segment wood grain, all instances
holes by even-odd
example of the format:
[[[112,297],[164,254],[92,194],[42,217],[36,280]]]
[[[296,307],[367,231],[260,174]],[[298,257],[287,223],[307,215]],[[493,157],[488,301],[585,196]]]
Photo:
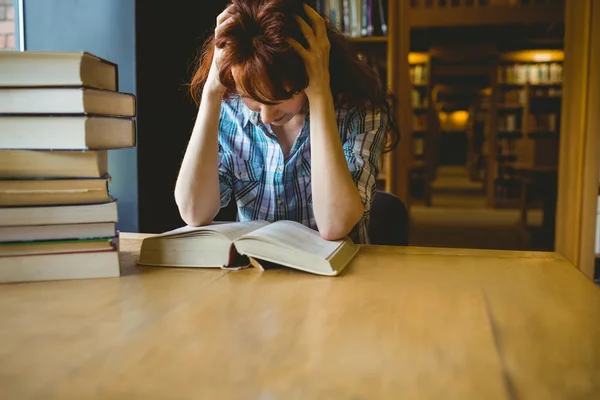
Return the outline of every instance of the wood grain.
[[[594,279],[594,252],[597,193],[598,189],[598,170],[600,166],[599,141],[600,135],[597,128],[600,124],[598,114],[600,106],[599,83],[600,79],[598,51],[600,44],[600,30],[597,23],[599,10],[598,3],[590,0],[572,1],[567,2],[565,18],[565,60],[563,77],[564,83],[561,116],[561,134],[559,154],[558,183],[558,194],[555,249],[562,254],[587,275],[590,279]]]
[[[597,398],[600,393],[600,291],[561,256],[557,254],[364,246],[340,277],[328,278],[286,269],[262,272],[252,269],[230,272],[220,270],[144,268],[133,265],[141,241],[122,236],[123,269],[129,273],[118,279],[0,285],[0,307],[3,317],[0,327],[0,390],[3,398],[170,399],[430,399]]]

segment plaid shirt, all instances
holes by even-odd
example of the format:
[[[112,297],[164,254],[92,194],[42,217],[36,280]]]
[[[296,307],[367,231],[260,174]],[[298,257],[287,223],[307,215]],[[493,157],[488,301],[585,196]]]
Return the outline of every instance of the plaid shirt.
[[[230,203],[232,192],[235,197],[240,221],[259,220],[275,221],[280,220],[293,220],[317,230],[312,204],[310,124],[308,113],[303,126],[288,155],[284,157],[277,139],[270,127],[261,122],[259,114],[248,109],[238,97],[222,102],[218,134],[220,197],[222,208]],[[376,188],[376,180],[386,136],[387,116],[383,113],[340,108],[336,110],[337,121],[344,152],[352,178],[356,184],[365,209],[363,217],[349,235],[357,243],[369,243],[368,229],[371,204]]]

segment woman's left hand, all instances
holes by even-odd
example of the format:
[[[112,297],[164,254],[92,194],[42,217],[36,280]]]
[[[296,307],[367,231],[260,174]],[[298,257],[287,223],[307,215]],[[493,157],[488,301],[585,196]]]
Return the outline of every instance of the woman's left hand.
[[[325,20],[314,10],[304,3],[305,10],[312,23],[314,30],[300,17],[296,16],[299,26],[307,41],[308,45],[308,49],[304,48],[299,42],[292,38],[288,38],[288,42],[303,59],[308,76],[309,82],[305,92],[309,100],[316,96],[331,95],[330,84],[329,62],[330,54],[330,44],[327,33]]]

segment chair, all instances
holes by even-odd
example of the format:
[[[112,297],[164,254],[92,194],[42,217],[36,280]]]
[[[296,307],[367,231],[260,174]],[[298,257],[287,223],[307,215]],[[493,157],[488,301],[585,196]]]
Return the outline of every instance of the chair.
[[[408,246],[409,230],[409,218],[407,209],[403,202],[393,194],[378,190],[375,195],[371,207],[369,233],[371,244],[378,245],[404,246]]]
[[[214,219],[214,221],[227,222],[234,222],[238,221],[238,210],[235,198],[232,193],[231,199],[228,205],[220,209],[219,213],[217,215]]]

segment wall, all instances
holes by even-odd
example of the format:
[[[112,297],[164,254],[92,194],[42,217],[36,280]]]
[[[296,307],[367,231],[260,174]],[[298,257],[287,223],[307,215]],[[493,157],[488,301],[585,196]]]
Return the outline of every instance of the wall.
[[[191,80],[194,59],[204,41],[213,31],[217,15],[226,7],[227,0],[208,1],[183,1],[166,7],[164,2],[138,1],[136,7],[138,127],[139,208],[140,232],[161,232],[183,225],[176,206],[173,193],[178,172],[197,114],[197,108],[189,97],[186,85]]]
[[[0,0],[0,51],[7,50],[15,50],[15,10],[13,6],[13,0]]]
[[[25,50],[52,51],[87,51],[117,63],[119,67],[119,91],[136,93],[135,71],[136,56],[135,33],[135,0],[25,0],[24,5]],[[111,193],[118,199],[119,211],[119,230],[138,232],[137,149],[124,149],[109,151],[109,170],[113,178],[110,187]]]

